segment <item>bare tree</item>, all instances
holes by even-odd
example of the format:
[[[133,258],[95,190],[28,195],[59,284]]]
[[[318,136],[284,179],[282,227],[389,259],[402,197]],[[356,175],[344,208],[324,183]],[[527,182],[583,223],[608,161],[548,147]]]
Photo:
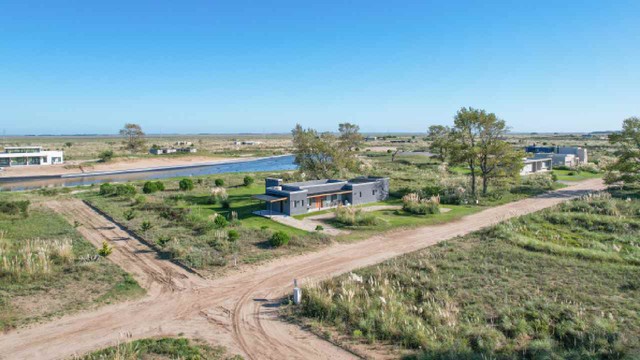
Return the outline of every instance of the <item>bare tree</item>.
[[[126,123],[124,128],[120,130],[119,134],[125,138],[124,142],[127,149],[134,152],[140,149],[144,146],[145,142],[145,134],[142,130],[141,125],[130,123]]]

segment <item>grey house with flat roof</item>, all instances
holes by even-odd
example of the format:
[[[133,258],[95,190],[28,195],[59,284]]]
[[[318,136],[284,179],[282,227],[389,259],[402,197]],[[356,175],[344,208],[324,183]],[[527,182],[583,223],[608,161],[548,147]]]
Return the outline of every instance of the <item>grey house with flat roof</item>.
[[[317,211],[342,205],[358,205],[387,199],[389,195],[389,178],[379,177],[361,177],[348,180],[325,179],[283,184],[282,179],[270,178],[265,179],[265,194],[255,195],[254,198],[265,202],[267,213],[279,213],[289,215],[298,215],[313,211]]]

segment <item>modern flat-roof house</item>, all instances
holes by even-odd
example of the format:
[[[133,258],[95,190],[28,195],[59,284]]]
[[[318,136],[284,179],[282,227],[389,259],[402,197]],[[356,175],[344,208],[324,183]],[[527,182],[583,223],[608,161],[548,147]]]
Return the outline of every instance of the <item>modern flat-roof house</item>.
[[[554,166],[565,166],[574,167],[588,162],[588,156],[587,149],[580,147],[570,147],[548,146],[538,146],[534,145],[525,147],[525,152],[535,154],[535,158],[543,158],[547,157],[551,158]]]
[[[520,170],[520,175],[528,175],[534,173],[551,171],[553,164],[552,159],[548,157],[541,157],[539,158],[528,158],[524,159],[524,165],[521,171]]]
[[[282,179],[270,178],[265,179],[265,194],[255,195],[254,198],[265,202],[267,214],[276,214],[297,215],[343,205],[358,205],[387,199],[389,195],[389,178],[379,177],[360,177],[349,180],[326,179],[283,184]]]
[[[5,147],[3,152],[0,155],[0,167],[27,166],[49,165],[62,164],[64,160],[63,151],[51,151],[45,150],[40,146],[19,146],[17,147]]]

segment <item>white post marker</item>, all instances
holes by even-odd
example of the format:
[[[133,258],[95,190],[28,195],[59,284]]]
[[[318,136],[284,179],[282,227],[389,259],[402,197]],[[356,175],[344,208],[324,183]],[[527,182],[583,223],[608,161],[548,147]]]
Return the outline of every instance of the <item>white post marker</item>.
[[[295,280],[294,278],[293,300],[296,305],[299,305],[301,301],[302,292],[300,288],[298,287],[296,278]]]

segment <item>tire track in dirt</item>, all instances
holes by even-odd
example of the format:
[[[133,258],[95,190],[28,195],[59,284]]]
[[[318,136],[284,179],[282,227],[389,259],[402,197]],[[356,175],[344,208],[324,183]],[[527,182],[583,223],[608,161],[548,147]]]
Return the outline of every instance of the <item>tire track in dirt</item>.
[[[444,241],[497,223],[507,219],[543,209],[603,187],[600,180],[590,180],[545,195],[487,209],[454,222],[379,235],[361,242],[333,245],[316,252],[277,260],[214,280],[204,280],[165,260],[158,259],[153,252],[140,252],[135,240],[115,241],[114,252],[109,259],[121,265],[128,272],[141,273],[140,278],[157,289],[157,293],[139,301],[107,306],[93,311],[63,317],[54,321],[0,335],[0,359],[58,359],[114,344],[118,341],[118,334],[125,332],[132,334],[132,339],[182,334],[188,337],[202,338],[214,344],[226,346],[231,353],[238,353],[250,359],[353,359],[354,355],[294,325],[280,321],[276,313],[278,300],[291,291],[293,278],[303,281],[318,281],[376,263]],[[116,229],[101,229],[111,223],[81,202],[72,205],[53,202],[52,206],[70,220],[79,218],[86,224],[78,229],[98,247],[105,238],[108,242],[124,235]]]
[[[128,272],[152,295],[156,295],[166,292],[180,291],[191,288],[197,284],[204,285],[203,279],[183,269],[167,260],[159,259],[157,252],[104,217],[79,199],[48,201],[45,205],[62,215],[70,224],[81,224],[77,228],[78,232],[95,246],[100,249],[104,240],[113,248],[113,252],[108,259],[112,261]]]

